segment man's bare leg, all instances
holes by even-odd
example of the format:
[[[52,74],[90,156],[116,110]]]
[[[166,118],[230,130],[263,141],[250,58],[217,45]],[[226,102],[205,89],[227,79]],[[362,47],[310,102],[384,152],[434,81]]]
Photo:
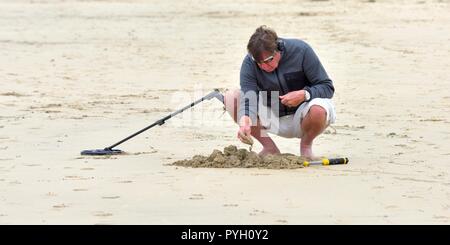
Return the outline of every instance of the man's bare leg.
[[[313,154],[312,149],[313,140],[324,131],[327,126],[326,123],[326,110],[320,106],[316,105],[312,105],[310,109],[306,116],[302,121],[301,126],[303,133],[303,135],[301,139],[300,148],[301,155],[310,159],[315,158]]]
[[[270,154],[279,154],[280,152],[278,148],[272,139],[264,131],[259,119],[256,126],[251,126],[251,135],[261,143],[264,149],[258,154],[262,156]],[[230,114],[234,121],[237,123],[237,114],[239,102],[240,90],[235,90],[233,91],[229,91],[224,94],[224,102],[226,111]]]

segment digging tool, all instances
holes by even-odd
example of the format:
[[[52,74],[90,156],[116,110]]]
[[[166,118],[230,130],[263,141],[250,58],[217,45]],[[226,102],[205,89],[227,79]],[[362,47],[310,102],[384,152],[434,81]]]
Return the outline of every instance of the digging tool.
[[[348,158],[339,158],[329,159],[325,158],[321,160],[311,161],[305,161],[303,162],[303,166],[307,167],[311,165],[331,165],[346,164],[349,162]]]

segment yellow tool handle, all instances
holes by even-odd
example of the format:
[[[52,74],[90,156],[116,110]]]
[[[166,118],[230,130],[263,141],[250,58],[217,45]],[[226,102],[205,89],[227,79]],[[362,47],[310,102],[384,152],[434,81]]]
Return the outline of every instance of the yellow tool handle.
[[[311,165],[320,165],[318,164],[325,165],[333,165],[342,164],[346,164],[349,162],[348,158],[337,158],[329,159],[325,158],[321,160],[311,161],[305,161],[303,162],[303,166],[307,167]]]

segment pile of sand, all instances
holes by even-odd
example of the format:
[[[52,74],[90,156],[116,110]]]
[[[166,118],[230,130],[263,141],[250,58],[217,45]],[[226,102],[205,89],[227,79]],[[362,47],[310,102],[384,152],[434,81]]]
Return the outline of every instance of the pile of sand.
[[[303,164],[304,158],[288,153],[260,157],[257,153],[243,149],[238,149],[235,145],[231,145],[224,148],[223,152],[216,149],[208,156],[196,155],[189,160],[188,159],[177,161],[170,165],[199,168],[201,167],[206,168],[258,168],[281,169],[287,169],[302,168]]]

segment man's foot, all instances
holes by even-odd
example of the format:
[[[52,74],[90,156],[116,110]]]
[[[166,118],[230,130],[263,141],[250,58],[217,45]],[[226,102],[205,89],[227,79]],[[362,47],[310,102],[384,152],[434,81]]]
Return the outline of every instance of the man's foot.
[[[316,159],[315,158],[315,157],[312,151],[312,145],[301,145],[300,149],[301,155],[301,156],[310,160]]]
[[[280,152],[278,148],[263,148],[263,150],[257,154],[260,156],[265,156],[269,155],[280,154]]]

